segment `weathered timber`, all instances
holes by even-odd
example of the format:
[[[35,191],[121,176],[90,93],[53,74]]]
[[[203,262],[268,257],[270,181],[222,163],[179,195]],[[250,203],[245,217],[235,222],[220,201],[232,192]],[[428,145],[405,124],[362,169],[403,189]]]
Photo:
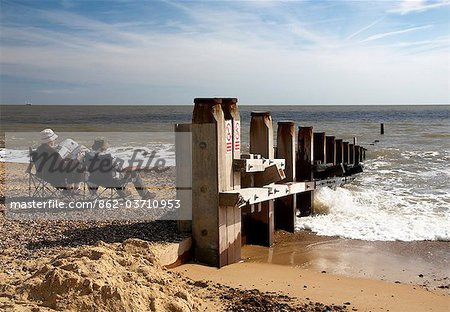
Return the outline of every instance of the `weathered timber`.
[[[360,147],[359,145],[355,145],[354,148],[355,152],[354,153],[354,164],[357,165],[360,163]]]
[[[313,158],[315,163],[326,163],[326,136],[325,132],[314,132],[314,156]]]
[[[314,148],[314,142],[313,127],[299,127],[298,135],[297,154],[297,181],[313,181]],[[305,216],[309,215],[314,212],[313,206],[314,190],[306,191],[306,192],[297,194],[297,207],[299,211],[301,216]]]
[[[230,184],[230,188],[234,190],[239,190],[241,187],[241,171],[234,171],[233,164],[234,159],[240,159],[241,143],[241,135],[240,116],[236,98],[222,98],[222,109],[224,113],[226,132],[225,130],[226,140],[226,146],[227,158],[226,169],[231,179]],[[228,264],[234,263],[240,260],[241,256],[241,209],[235,205],[226,206],[226,213],[227,241],[228,247],[227,252]],[[229,133],[227,126],[231,123],[232,134],[231,147],[231,153],[229,152],[230,148],[229,143]]]
[[[276,157],[285,159],[285,163],[286,165],[284,170],[285,178],[282,182],[292,182],[296,181],[296,159],[295,152],[296,154],[295,145],[295,123],[291,121],[283,121],[278,122],[277,135],[277,140]],[[287,195],[287,196],[280,198],[275,201],[275,229],[281,229],[290,232],[294,232],[295,228],[296,210],[296,195]]]
[[[235,246],[240,248],[240,243],[236,241],[236,234],[234,230],[236,222],[240,222],[240,214],[236,215],[233,207],[219,205],[219,192],[233,190],[232,149],[228,149],[232,134],[230,138],[230,118],[226,122],[222,108],[222,99],[216,98],[198,98],[193,101],[195,103],[192,122],[192,223],[192,232],[194,243],[194,256],[200,262],[219,267],[236,262]]]
[[[335,164],[337,165],[327,164],[328,165],[318,164],[320,165],[315,165],[314,176],[315,180],[326,179],[331,177],[335,177],[344,176],[345,172],[344,165],[342,164]]]
[[[220,205],[237,205],[241,207],[248,205],[261,203],[279,198],[290,195],[306,192],[315,188],[315,181],[309,182],[288,182],[280,184],[273,184],[258,188],[253,187],[251,188],[245,188],[238,190],[225,191],[220,193]]]
[[[354,163],[355,155],[355,151],[354,144],[349,144],[349,160],[348,164],[349,164],[353,165]]]
[[[358,173],[364,172],[363,171],[363,165],[361,164],[357,164],[359,165],[349,165],[345,166],[345,175],[346,177],[354,175]]]
[[[333,136],[326,136],[326,163],[335,164],[336,164],[336,152],[335,137]]]
[[[255,187],[259,187],[278,182],[282,181],[286,179],[286,176],[284,170],[278,164],[274,164],[270,166],[269,166],[262,172],[258,172],[254,174],[254,185]]]
[[[350,162],[350,153],[349,142],[344,141],[343,144],[343,164],[349,164]]]
[[[265,171],[267,167],[271,166],[275,164],[279,166],[281,169],[285,170],[285,159],[269,159],[271,160],[261,158],[259,159],[233,159],[233,170],[237,171],[250,173],[261,172]]]
[[[337,139],[335,140],[336,152],[336,164],[340,164],[343,163],[344,155],[344,151],[343,140],[341,139]]]
[[[181,204],[178,210],[178,218],[177,225],[180,232],[192,232],[192,147],[191,124],[176,124],[175,128],[176,170],[176,194],[177,200],[179,200]]]
[[[263,157],[269,159],[274,159],[273,136],[273,124],[270,112],[251,112],[250,133],[250,153],[255,154],[259,154]],[[274,200],[269,200],[258,205],[258,210],[248,216],[249,226],[252,230],[248,236],[248,241],[251,243],[269,246],[273,244],[274,224]]]

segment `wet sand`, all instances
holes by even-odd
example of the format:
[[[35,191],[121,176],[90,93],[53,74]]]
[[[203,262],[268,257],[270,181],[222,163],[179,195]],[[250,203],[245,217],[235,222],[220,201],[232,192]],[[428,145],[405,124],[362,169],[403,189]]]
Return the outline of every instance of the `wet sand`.
[[[318,301],[328,304],[346,304],[349,310],[358,311],[450,311],[450,304],[448,260],[450,253],[450,242],[373,242],[318,236],[309,232],[301,232],[293,234],[277,231],[275,245],[270,248],[258,246],[244,246],[242,250],[242,262],[218,269],[191,263],[174,269],[193,280],[208,280],[230,286],[263,291],[274,291],[305,300]]]
[[[207,280],[232,287],[238,287],[244,289],[257,289],[261,291],[282,293],[287,295],[305,300],[318,301],[327,304],[337,304],[346,305],[349,310],[356,311],[448,311],[450,307],[450,296],[445,294],[432,292],[417,286],[398,284],[368,279],[346,277],[332,274],[324,274],[297,267],[269,264],[265,263],[243,262],[217,269],[197,264],[189,264],[173,269],[194,280]]]
[[[270,248],[247,245],[242,249],[242,257],[247,262],[255,262],[294,266],[319,272],[325,271],[329,273],[353,277],[367,278],[396,283],[419,285],[431,290],[448,290],[450,282],[450,242],[434,241],[419,241],[407,242],[395,241],[391,242],[377,241],[366,241],[347,239],[335,237],[318,236],[310,232],[300,232],[293,234],[280,231],[276,235],[276,244]]]

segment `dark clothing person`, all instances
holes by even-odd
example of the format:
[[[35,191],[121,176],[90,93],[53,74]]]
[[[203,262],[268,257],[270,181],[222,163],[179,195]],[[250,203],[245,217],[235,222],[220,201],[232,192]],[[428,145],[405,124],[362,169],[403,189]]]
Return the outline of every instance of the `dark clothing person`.
[[[110,188],[115,188],[120,197],[126,197],[125,188],[126,183],[130,181],[132,182],[136,190],[142,199],[150,199],[155,197],[154,194],[149,192],[146,188],[143,181],[138,172],[134,171],[130,171],[122,172],[121,164],[123,164],[123,160],[114,157],[110,154],[99,151],[91,151],[85,155],[85,165],[89,174],[88,185],[91,192],[96,192],[99,186]]]
[[[36,175],[45,181],[49,182],[53,186],[59,188],[66,188],[68,184],[84,182],[84,169],[78,160],[71,160],[63,159],[57,151],[47,144],[45,143],[39,146],[31,155],[33,161],[36,167]]]

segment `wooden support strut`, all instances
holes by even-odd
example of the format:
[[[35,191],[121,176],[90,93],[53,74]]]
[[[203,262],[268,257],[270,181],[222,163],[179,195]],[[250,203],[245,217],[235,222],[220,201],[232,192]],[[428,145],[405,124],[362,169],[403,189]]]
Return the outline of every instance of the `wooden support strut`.
[[[296,181],[296,170],[295,129],[295,123],[292,121],[278,121],[276,157],[285,159],[285,179],[280,182],[292,182]],[[289,195],[275,200],[275,229],[281,229],[293,233],[295,229],[296,209],[296,195]]]
[[[297,172],[297,181],[313,181],[314,150],[314,142],[313,127],[299,127],[298,135],[297,154],[297,162],[296,166]],[[300,216],[305,216],[310,215],[314,211],[313,207],[314,199],[314,190],[313,190],[297,194],[297,207],[300,212]]]

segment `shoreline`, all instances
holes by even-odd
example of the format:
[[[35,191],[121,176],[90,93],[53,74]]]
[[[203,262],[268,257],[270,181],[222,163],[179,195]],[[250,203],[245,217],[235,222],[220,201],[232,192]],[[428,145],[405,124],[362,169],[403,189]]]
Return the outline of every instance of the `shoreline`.
[[[219,269],[209,267],[196,263],[188,263],[171,270],[196,281],[206,281],[249,290],[254,289],[264,292],[276,292],[305,301],[320,302],[330,305],[343,305],[352,311],[442,311],[450,307],[449,279],[444,266],[447,262],[445,256],[450,248],[449,242],[372,242],[320,236],[310,232],[298,232],[293,234],[277,231],[274,247],[266,247],[247,245],[242,248],[242,261]],[[422,258],[431,250],[436,251],[443,247],[447,248],[425,267]],[[439,270],[435,273],[430,273],[435,264],[439,264]],[[408,262],[397,262],[397,260],[410,258]],[[422,267],[411,270],[419,263]],[[418,248],[410,248],[414,244]],[[416,250],[422,250],[416,255]]]
[[[365,278],[401,284],[417,285],[429,290],[448,292],[450,284],[449,270],[450,262],[450,243],[446,241],[366,241],[354,239],[349,239],[332,236],[321,236],[309,231],[304,231],[293,233],[289,233],[282,231],[277,231],[274,245],[269,248],[252,245],[243,246],[242,257],[244,262],[265,263],[292,266],[319,272],[325,272],[338,275],[356,278]]]
[[[242,262],[219,269],[191,263],[172,270],[195,281],[205,281],[248,290],[256,289],[263,292],[273,292],[312,302],[321,302],[328,305],[343,305],[352,311],[444,311],[450,307],[449,295],[436,293],[411,285],[404,285],[369,279],[353,278],[330,274],[323,274],[296,267],[272,264]]]

